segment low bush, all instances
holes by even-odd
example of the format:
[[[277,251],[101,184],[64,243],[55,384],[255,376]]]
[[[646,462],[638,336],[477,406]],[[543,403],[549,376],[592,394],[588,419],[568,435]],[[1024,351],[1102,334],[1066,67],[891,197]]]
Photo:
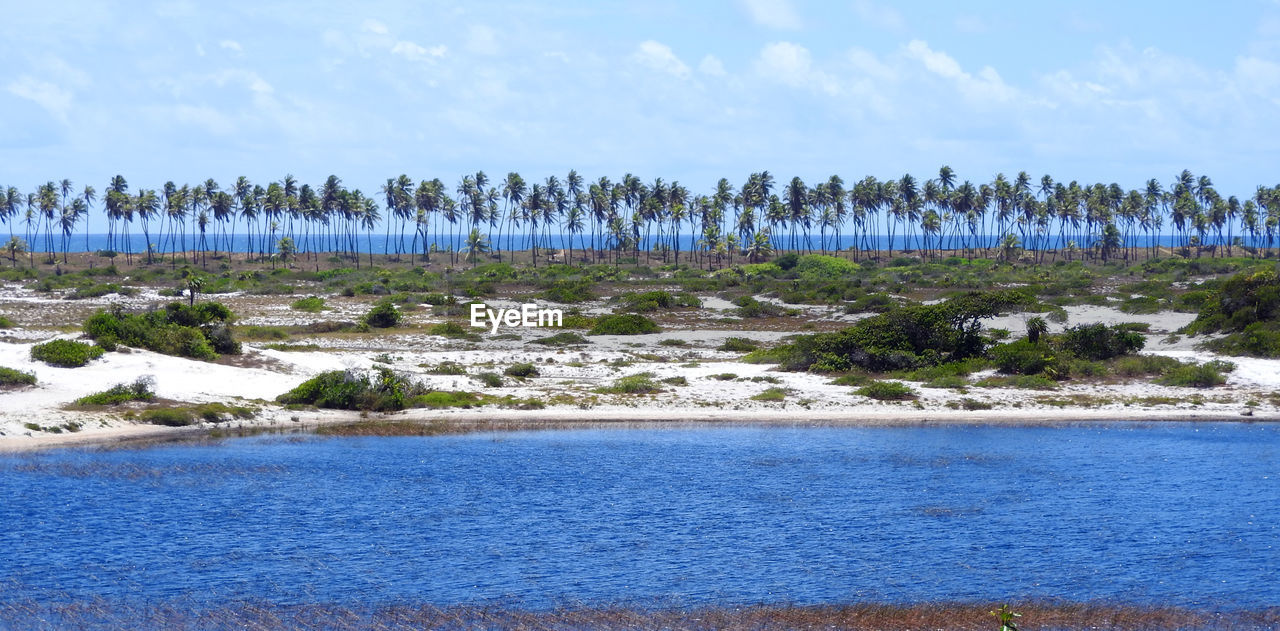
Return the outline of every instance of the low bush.
[[[596,389],[597,393],[612,394],[651,394],[661,392],[661,387],[653,379],[652,373],[645,372],[619,378],[611,385]]]
[[[15,327],[15,323],[11,319],[6,316],[0,315],[0,329],[6,329]]]
[[[522,379],[536,377],[540,374],[538,368],[531,363],[517,363],[507,367],[504,371],[505,375]]]
[[[439,409],[456,407],[467,408],[484,405],[484,401],[478,396],[472,393],[466,392],[442,391],[433,391],[413,398],[410,403],[410,407],[418,407],[434,409]]]
[[[496,373],[490,372],[483,372],[473,376],[478,380],[486,387],[493,388],[503,387],[504,381],[501,376]]]
[[[655,322],[641,315],[635,314],[620,314],[601,317],[587,335],[635,335],[657,333],[661,330]]]
[[[364,316],[363,321],[367,326],[375,328],[388,328],[393,327],[400,323],[402,316],[401,312],[392,302],[383,300],[379,302]]]
[[[531,342],[537,344],[560,347],[565,346],[590,344],[591,342],[580,334],[573,332],[563,332],[551,336],[534,340]]]
[[[701,307],[701,301],[694,295],[682,292],[675,294],[666,291],[659,290],[640,293],[624,293],[617,298],[621,305],[621,310],[635,312],[647,312],[684,307]]]
[[[426,370],[429,373],[439,375],[448,375],[455,376],[467,374],[466,368],[462,365],[453,361],[444,361]]]
[[[677,386],[687,386],[688,382],[687,378],[683,376],[675,376],[662,379],[661,382],[665,384]]]
[[[6,367],[0,367],[0,387],[15,387],[33,385],[38,381],[33,373],[29,373]]]
[[[583,278],[577,279],[565,279],[554,281],[549,288],[541,292],[541,297],[554,302],[565,304],[575,304],[592,300],[595,296],[591,289],[595,284],[592,280]]]
[[[751,296],[744,296],[734,300],[733,303],[738,307],[735,312],[739,317],[748,318],[791,316],[798,314],[798,310],[785,307],[766,301],[760,301]]]
[[[242,338],[253,340],[282,340],[287,339],[291,336],[285,329],[275,326],[249,326],[245,327],[237,327],[236,330]]]
[[[1162,375],[1182,365],[1178,360],[1170,357],[1158,355],[1134,355],[1116,358],[1112,363],[1111,371],[1115,376],[1129,378],[1157,375]]]
[[[144,348],[158,353],[204,360],[215,360],[219,354],[238,354],[241,350],[240,344],[235,341],[230,324],[235,318],[228,308],[218,303],[208,302],[191,305],[173,302],[163,308],[141,313],[126,313],[118,306],[99,311],[85,321],[84,328],[87,335],[109,350],[120,344]]]
[[[1161,378],[1156,381],[1162,385],[1181,387],[1187,387],[1206,388],[1226,384],[1226,378],[1222,373],[1230,370],[1223,370],[1225,366],[1217,362],[1209,362],[1204,364],[1183,364],[1171,370]]]
[[[790,391],[781,387],[770,387],[762,392],[751,397],[751,400],[767,402],[777,402],[785,400]]]
[[[759,344],[753,340],[741,337],[728,337],[724,341],[717,349],[721,351],[738,352],[748,352],[758,350]]]
[[[433,335],[456,339],[478,340],[479,336],[470,329],[452,321],[443,322],[435,324],[427,328],[427,333]]]
[[[103,347],[70,340],[56,339],[45,343],[36,345],[31,348],[30,355],[32,359],[54,366],[71,368],[84,366],[90,361],[102,356],[104,352]]]
[[[290,305],[291,309],[305,312],[316,313],[328,309],[324,298],[312,295],[295,301]]]
[[[161,408],[143,411],[140,416],[141,420],[146,423],[173,427],[187,426],[196,423],[196,416],[191,410],[182,408]]]
[[[708,378],[715,380],[724,381],[731,381],[737,379],[738,375],[734,373],[720,373],[718,374],[709,375]]]
[[[1095,323],[1068,328],[1062,335],[1059,342],[1062,349],[1077,357],[1093,360],[1104,360],[1133,353],[1142,349],[1146,339],[1139,333],[1123,325],[1110,326],[1100,323]]]
[[[292,390],[276,398],[278,402],[286,405],[295,404],[312,405],[322,408],[383,411],[404,409],[409,399],[427,392],[424,387],[384,367],[375,367],[373,375],[362,372],[348,371],[328,371],[304,382]]]
[[[155,396],[154,389],[154,380],[148,377],[140,377],[130,384],[120,383],[107,390],[77,399],[73,404],[81,406],[102,405],[116,405],[129,402],[154,400]]]
[[[1026,339],[1016,341],[996,346],[990,350],[991,357],[999,371],[1006,374],[1031,375],[1040,373],[1056,361],[1055,354],[1048,344],[1042,341],[1033,343]]]
[[[910,387],[899,382],[891,381],[873,381],[855,391],[858,395],[878,400],[903,400],[915,398],[917,393]]]

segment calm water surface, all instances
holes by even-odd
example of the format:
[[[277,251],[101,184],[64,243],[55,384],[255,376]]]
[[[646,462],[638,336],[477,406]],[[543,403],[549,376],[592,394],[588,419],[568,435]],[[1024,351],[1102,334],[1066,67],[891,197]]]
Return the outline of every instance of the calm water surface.
[[[1035,597],[1189,605],[1280,606],[1280,426],[1261,424],[1179,424],[1025,427],[853,428],[788,429],[743,427],[690,429],[557,431],[398,438],[263,437],[135,450],[63,451],[0,457],[0,583],[7,598],[137,600],[259,598],[279,603],[412,601],[445,604],[503,601],[536,607],[562,602],[817,603],[857,601],[990,600]]]

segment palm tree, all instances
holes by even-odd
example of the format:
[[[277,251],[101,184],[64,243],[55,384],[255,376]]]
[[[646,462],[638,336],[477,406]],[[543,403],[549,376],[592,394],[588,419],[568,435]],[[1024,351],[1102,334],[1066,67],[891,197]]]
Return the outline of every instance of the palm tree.
[[[490,251],[488,236],[483,234],[478,229],[472,228],[464,243],[463,251],[467,253],[466,260],[474,266],[479,260],[481,255],[486,254]]]

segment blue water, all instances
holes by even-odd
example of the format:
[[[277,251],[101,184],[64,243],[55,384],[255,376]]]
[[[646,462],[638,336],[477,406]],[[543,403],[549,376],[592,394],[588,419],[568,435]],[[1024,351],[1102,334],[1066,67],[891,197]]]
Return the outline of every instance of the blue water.
[[[422,241],[413,242],[411,232],[400,244],[398,232],[388,241],[381,229],[375,229],[371,241],[362,233],[357,240],[360,253],[422,252]],[[842,235],[837,242],[835,235],[827,234],[824,248],[829,252],[837,249],[881,250],[889,249],[888,235],[870,236],[865,242],[855,235]],[[500,236],[495,228],[480,228],[487,234],[492,248],[504,251],[529,249],[527,235],[509,235],[505,229]],[[106,234],[90,234],[87,242],[83,233],[71,237],[67,245],[70,252],[95,252],[108,249],[109,240]],[[119,252],[145,253],[147,244],[145,237],[136,230],[127,237],[122,234],[115,235],[115,250]],[[427,239],[428,247],[434,244],[440,251],[459,251],[464,245],[465,234],[430,234]],[[309,244],[301,232],[294,235],[298,251],[328,251],[351,246],[347,243],[334,244],[332,240],[321,241],[314,236]],[[180,236],[175,244],[170,244],[167,235],[163,241],[154,231],[151,241],[156,247],[156,252],[187,251],[199,248],[199,244],[188,232],[185,251]],[[774,245],[780,249],[789,249],[794,242],[797,248],[804,247],[805,239],[798,232],[793,242],[787,233],[774,233]],[[246,234],[229,235],[230,249],[239,254],[250,250],[250,236]],[[551,234],[549,240],[540,238],[540,247],[563,249],[569,246],[568,234]],[[696,248],[699,236],[683,234],[678,237],[682,255]],[[42,232],[27,239],[29,249],[34,252],[48,251]],[[1182,245],[1182,237],[1173,235],[1160,235],[1154,239],[1160,246],[1177,247]],[[908,243],[900,233],[893,238],[893,250],[922,247],[914,238]],[[574,250],[591,247],[590,234],[573,236]],[[994,250],[998,248],[999,236],[987,235],[976,245]],[[1136,235],[1130,244],[1136,247],[1148,247],[1153,240],[1144,235]],[[823,246],[821,236],[815,232],[808,241],[809,249],[818,250]],[[655,235],[641,244],[641,250],[647,251],[660,242]],[[263,249],[261,235],[252,236],[254,253]],[[275,243],[284,233],[277,233],[274,240],[268,238],[267,253],[274,251]],[[944,244],[949,248],[958,249],[962,246],[958,238]],[[1217,243],[1216,235],[1210,233],[1204,241],[1205,246]],[[1255,242],[1245,234],[1245,245],[1262,247],[1265,243]],[[227,249],[227,241],[220,237],[216,248],[220,251]],[[1055,240],[1038,245],[1050,249],[1058,247],[1059,243]],[[211,232],[206,243],[211,251],[216,247]],[[52,249],[62,252],[62,245],[59,239]],[[1036,243],[1027,242],[1026,249],[1036,249]],[[1090,242],[1080,243],[1081,248],[1089,248]],[[931,247],[936,248],[940,245],[935,241]]]
[[[653,602],[703,604],[953,600],[978,601],[1039,597],[1197,606],[1255,607],[1280,604],[1280,430],[1276,424],[1115,424],[1054,427],[770,428],[557,431],[393,438],[262,437],[134,450],[62,451],[0,457],[0,583],[8,599],[213,602],[230,598],[254,598],[282,604],[313,602],[517,603],[533,608],[564,602]]]

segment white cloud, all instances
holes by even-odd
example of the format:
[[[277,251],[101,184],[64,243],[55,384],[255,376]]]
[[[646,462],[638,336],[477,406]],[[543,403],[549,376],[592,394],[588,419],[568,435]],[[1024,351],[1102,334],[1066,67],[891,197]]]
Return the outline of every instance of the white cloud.
[[[708,76],[723,76],[727,73],[722,63],[718,58],[713,55],[708,54],[702,58],[698,67],[699,71]]]
[[[502,51],[497,39],[495,31],[490,27],[483,25],[473,25],[469,28],[466,46],[467,50],[473,53],[483,55],[497,55]]]
[[[896,79],[898,74],[895,70],[883,62],[874,54],[864,49],[854,48],[847,53],[847,59],[853,68],[858,74],[882,81],[888,81]]]
[[[799,30],[802,26],[802,20],[788,0],[742,0],[750,16],[757,24],[771,28],[783,30]]]
[[[236,52],[242,52],[243,50],[242,45],[238,41],[227,39],[219,41],[219,46],[224,49],[230,50]]]
[[[362,29],[367,32],[382,35],[389,34],[389,29],[385,24],[377,20],[371,18],[365,20],[362,26]]]
[[[218,135],[229,135],[236,131],[236,124],[222,113],[210,107],[181,104],[169,109],[169,113],[177,122],[202,128],[211,133]]]
[[[653,40],[648,40],[641,43],[631,57],[635,61],[653,70],[669,74],[681,78],[687,78],[691,73],[690,68],[677,57],[669,46]]]
[[[810,51],[804,47],[791,42],[782,41],[768,44],[761,51],[755,63],[756,72],[763,76],[792,87],[816,89],[831,94],[839,93],[839,87],[833,76],[813,67]]]
[[[855,13],[860,20],[878,28],[897,31],[905,28],[905,20],[895,8],[878,6],[869,0],[855,0],[853,7]]]
[[[32,101],[60,120],[65,122],[67,114],[71,107],[73,96],[72,92],[52,83],[42,81],[28,75],[22,75],[6,87],[7,91],[16,96]]]
[[[1017,91],[1006,84],[995,69],[989,66],[983,67],[976,76],[964,71],[956,60],[943,52],[933,50],[923,40],[912,40],[906,47],[907,57],[918,61],[931,73],[954,82],[960,91],[965,97],[977,102],[1006,101],[1013,99]]]
[[[406,41],[398,41],[391,49],[391,53],[405,58],[411,61],[432,61],[444,57],[447,53],[447,47],[443,44],[426,48],[412,42]]]

